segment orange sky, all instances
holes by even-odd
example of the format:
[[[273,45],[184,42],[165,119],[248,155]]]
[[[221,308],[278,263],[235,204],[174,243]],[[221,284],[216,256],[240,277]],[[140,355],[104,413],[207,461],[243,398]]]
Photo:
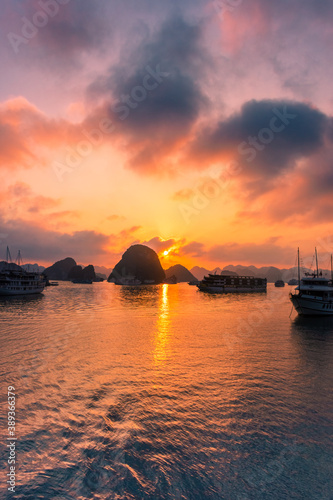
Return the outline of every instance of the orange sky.
[[[248,3],[184,1],[181,7],[172,2],[141,0],[135,5],[127,0],[116,6],[102,0],[97,7],[86,0],[60,5],[55,0],[54,15],[35,16],[41,8],[38,2],[22,1],[18,7],[6,3],[2,20],[7,42],[0,50],[5,71],[0,86],[0,205],[0,257],[4,258],[7,244],[15,255],[20,248],[25,260],[46,265],[69,255],[81,263],[113,267],[130,244],[143,242],[158,251],[164,268],[178,262],[190,268],[195,265],[211,268],[232,264],[293,266],[298,245],[306,258],[316,246],[323,256],[332,250],[332,115],[330,47],[332,42],[332,4],[323,1],[321,9],[314,10],[311,2],[298,0],[286,9],[285,0],[277,5],[259,0]],[[35,26],[43,18],[46,26]]]

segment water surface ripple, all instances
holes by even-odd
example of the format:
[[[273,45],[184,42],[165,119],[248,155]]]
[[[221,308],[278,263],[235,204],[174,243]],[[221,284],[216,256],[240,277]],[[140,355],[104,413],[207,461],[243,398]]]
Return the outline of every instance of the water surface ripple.
[[[186,284],[125,288],[106,283],[79,285],[62,282],[59,287],[47,289],[43,295],[29,298],[4,298],[0,300],[2,414],[2,426],[6,438],[7,385],[15,386],[17,395],[17,488],[15,494],[8,493],[4,478],[1,484],[0,497],[6,499],[44,500],[131,499],[233,500],[290,499],[328,500],[333,498],[332,395],[333,318],[299,318],[293,313],[290,319],[289,288],[277,289],[269,285],[267,294],[209,296]],[[8,456],[5,437],[0,444],[2,456]],[[1,464],[3,479],[8,471],[6,459]]]

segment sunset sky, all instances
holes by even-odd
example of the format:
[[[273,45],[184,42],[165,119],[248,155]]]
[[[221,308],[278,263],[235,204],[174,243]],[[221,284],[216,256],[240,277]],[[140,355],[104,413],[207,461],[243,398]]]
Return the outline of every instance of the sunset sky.
[[[114,266],[127,247],[134,243],[147,244],[159,253],[163,267],[180,263],[190,268],[196,264],[210,268],[232,264],[293,266],[298,245],[306,257],[317,246],[320,254],[333,250],[332,216],[333,212],[333,97],[332,92],[333,4],[332,0],[95,0],[3,0],[1,17],[0,144],[0,260],[4,259],[7,244],[15,256],[19,248],[25,261],[47,265],[68,256],[83,264]]]

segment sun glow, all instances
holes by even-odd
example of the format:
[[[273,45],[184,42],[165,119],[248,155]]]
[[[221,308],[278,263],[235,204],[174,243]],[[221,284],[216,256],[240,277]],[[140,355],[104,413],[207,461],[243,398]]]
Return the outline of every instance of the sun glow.
[[[179,249],[179,246],[176,244],[173,245],[160,253],[160,257],[169,257],[173,256],[175,252]]]

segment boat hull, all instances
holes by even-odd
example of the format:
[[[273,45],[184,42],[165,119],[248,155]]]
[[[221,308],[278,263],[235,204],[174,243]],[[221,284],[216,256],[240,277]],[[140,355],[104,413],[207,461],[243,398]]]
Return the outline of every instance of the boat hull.
[[[263,293],[267,292],[267,291],[266,287],[251,288],[243,287],[220,287],[198,286],[199,290],[202,291],[209,293],[217,293],[221,294],[232,293]]]
[[[38,294],[43,292],[44,288],[44,286],[42,286],[35,289],[29,290],[13,290],[4,288],[0,288],[0,296],[8,296],[27,295]]]
[[[290,294],[290,299],[299,315],[308,316],[333,316],[333,303],[321,300],[311,299],[294,294]]]

